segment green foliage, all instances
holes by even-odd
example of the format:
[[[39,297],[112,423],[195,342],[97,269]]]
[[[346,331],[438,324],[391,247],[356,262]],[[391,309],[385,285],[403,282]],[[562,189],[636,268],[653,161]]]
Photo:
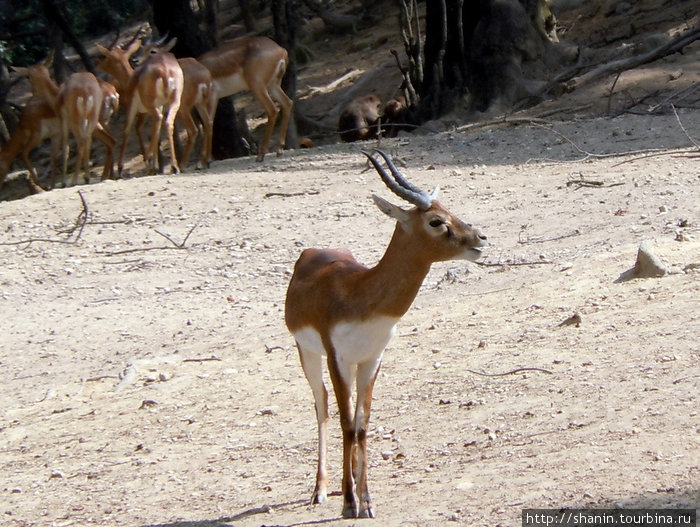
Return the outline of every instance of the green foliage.
[[[45,58],[48,53],[47,27],[51,21],[47,18],[46,4],[54,4],[61,7],[61,12],[76,37],[81,40],[96,37],[110,32],[114,33],[117,28],[138,18],[144,18],[148,8],[147,0],[2,0],[0,12],[0,54],[5,63],[19,65],[33,64]]]

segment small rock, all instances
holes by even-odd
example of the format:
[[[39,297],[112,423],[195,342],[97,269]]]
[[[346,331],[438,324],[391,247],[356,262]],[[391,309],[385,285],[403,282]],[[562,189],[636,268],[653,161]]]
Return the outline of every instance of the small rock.
[[[650,245],[647,241],[643,241],[640,245],[637,256],[637,260],[634,268],[635,272],[635,276],[642,277],[659,277],[668,274],[668,270],[664,264],[652,253]]]
[[[661,277],[670,273],[669,269],[661,262],[657,256],[652,253],[649,241],[646,240],[641,243],[637,254],[637,258],[634,267],[622,273],[615,282],[621,282],[636,278],[644,278]]]

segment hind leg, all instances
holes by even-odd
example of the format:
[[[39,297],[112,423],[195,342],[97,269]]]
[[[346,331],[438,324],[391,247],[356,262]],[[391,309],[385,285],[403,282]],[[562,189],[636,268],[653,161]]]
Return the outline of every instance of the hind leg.
[[[327,432],[328,410],[328,393],[323,381],[323,357],[319,353],[311,352],[305,353],[300,344],[297,342],[302,368],[313,392],[318,428],[318,458],[316,482],[314,491],[311,500],[311,504],[323,503],[327,501],[327,488],[328,482],[326,465],[327,461]]]

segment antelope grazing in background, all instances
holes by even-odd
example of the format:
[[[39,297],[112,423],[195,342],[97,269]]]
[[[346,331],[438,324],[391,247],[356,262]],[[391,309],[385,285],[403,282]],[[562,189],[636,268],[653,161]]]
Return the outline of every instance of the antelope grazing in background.
[[[184,83],[183,71],[172,53],[163,52],[151,55],[135,70],[130,66],[129,57],[140,47],[141,42],[136,40],[125,50],[115,48],[109,49],[97,44],[98,49],[104,57],[98,68],[115,77],[120,95],[120,100],[126,109],[127,117],[123,132],[117,171],[121,177],[123,170],[123,160],[130,132],[138,115],[147,113],[153,119],[150,143],[146,146],[141,133],[141,118],[137,124],[137,133],[148,172],[156,172],[157,157],[162,125],[164,120],[169,146],[172,170],[176,173],[180,172],[174,145],[174,121],[180,106]]]
[[[296,341],[303,370],[313,392],[318,424],[318,467],[312,504],[327,501],[326,451],[327,447],[328,394],[323,381],[323,358],[327,358],[327,365],[338,405],[343,436],[343,518],[374,517],[367,479],[367,435],[373,388],[380,366],[384,349],[395,331],[395,326],[410,306],[433,262],[456,259],[477,260],[481,255],[480,247],[486,246],[486,236],[452,214],[436,200],[437,188],[431,195],[408,182],[383,152],[377,151],[384,159],[391,172],[391,177],[373,156],[363,151],[391,191],[415,206],[407,211],[373,194],[373,200],[380,210],[397,221],[393,236],[382,258],[374,268],[368,268],[357,262],[348,250],[310,249],[304,250],[296,263],[286,296],[285,315],[286,324]],[[355,409],[352,404],[353,384],[356,388]]]
[[[281,83],[288,64],[288,55],[286,50],[267,37],[261,36],[236,38],[202,55],[196,59],[210,70],[214,83],[216,100],[244,91],[249,90],[267,114],[267,124],[263,140],[258,152],[257,160],[261,161],[268,150],[278,113],[275,102],[280,105],[282,117],[278,149],[278,153],[285,148],[287,130],[291,116],[292,101],[281,88]]]
[[[25,68],[15,67],[16,71],[28,77],[35,95],[45,98],[61,122],[61,141],[63,153],[63,163],[62,176],[64,184],[67,171],[68,157],[68,131],[72,133],[76,140],[77,148],[77,158],[72,183],[76,183],[79,171],[83,170],[85,182],[89,183],[89,167],[93,134],[105,145],[106,155],[102,178],[103,180],[112,176],[114,139],[104,128],[99,119],[105,111],[105,97],[109,98],[110,107],[114,104],[112,92],[107,83],[101,82],[91,73],[87,72],[74,73],[59,87],[50,75],[48,68],[52,58],[48,58],[45,62]],[[51,187],[55,184],[56,179],[52,178]]]
[[[18,124],[13,131],[9,141],[5,144],[0,152],[0,186],[4,181],[14,160],[19,154],[28,171],[28,182],[31,193],[43,191],[38,179],[38,175],[29,158],[29,153],[45,139],[51,139],[51,152],[50,156],[51,168],[51,179],[55,179],[56,161],[59,145],[59,136],[61,132],[60,122],[53,109],[45,99],[34,95],[27,103],[22,111]]]

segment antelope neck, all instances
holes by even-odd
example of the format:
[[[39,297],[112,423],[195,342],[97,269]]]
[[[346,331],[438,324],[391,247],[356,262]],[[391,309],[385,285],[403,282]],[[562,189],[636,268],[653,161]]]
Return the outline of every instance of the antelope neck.
[[[416,247],[414,243],[404,231],[400,224],[397,224],[390,243],[384,255],[375,267],[368,270],[362,285],[368,296],[374,299],[372,303],[374,313],[389,316],[402,317],[409,308],[415,298],[422,283],[430,269],[431,262],[421,255],[421,247]]]

